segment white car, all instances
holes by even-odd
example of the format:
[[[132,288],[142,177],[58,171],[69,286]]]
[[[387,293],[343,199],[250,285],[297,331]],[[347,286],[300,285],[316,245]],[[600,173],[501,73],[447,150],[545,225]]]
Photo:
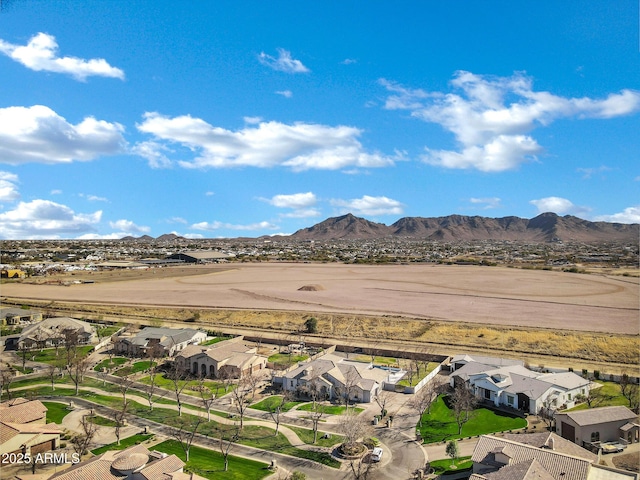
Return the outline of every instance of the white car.
[[[383,454],[383,449],[379,447],[375,447],[377,448],[374,448],[371,454],[371,461],[374,462],[380,462]]]

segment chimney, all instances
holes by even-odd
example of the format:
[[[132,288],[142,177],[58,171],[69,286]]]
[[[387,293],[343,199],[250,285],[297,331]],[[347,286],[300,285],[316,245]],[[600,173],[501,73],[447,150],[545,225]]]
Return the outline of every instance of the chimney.
[[[553,437],[552,436],[549,440],[548,445],[549,443],[549,447],[551,450],[555,450],[555,441]]]

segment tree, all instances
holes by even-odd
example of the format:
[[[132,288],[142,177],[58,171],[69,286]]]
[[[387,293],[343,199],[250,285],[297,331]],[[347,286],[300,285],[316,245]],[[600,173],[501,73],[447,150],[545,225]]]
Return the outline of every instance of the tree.
[[[77,355],[77,349],[79,342],[79,334],[78,330],[71,328],[67,328],[62,331],[63,339],[63,343],[66,353],[66,364],[67,366],[71,365],[72,361]]]
[[[632,410],[637,411],[640,403],[640,390],[639,386],[627,373],[623,373],[621,377],[620,382],[621,393],[627,400],[629,404],[629,408]]]
[[[454,465],[455,461],[459,456],[460,452],[459,451],[459,447],[458,443],[455,439],[450,441],[449,441],[446,446],[446,453],[452,460],[452,466]]]
[[[89,368],[90,365],[88,359],[83,357],[75,356],[67,367],[70,377],[75,385],[75,395],[77,396],[79,392],[79,384],[82,383],[85,374]]]
[[[127,401],[123,401],[121,409],[115,410],[112,415],[115,423],[116,423],[114,431],[117,441],[117,445],[120,445],[120,438],[121,428],[125,425],[126,415],[129,404]]]
[[[314,334],[318,332],[318,322],[316,318],[314,317],[309,317],[305,322],[305,328],[307,333]]]
[[[130,373],[118,378],[116,382],[119,390],[123,397],[123,403],[127,403],[126,395],[128,390],[132,388],[135,382],[130,376]]]
[[[54,384],[55,380],[58,375],[58,372],[59,366],[54,362],[47,364],[46,370],[47,376],[50,379],[52,391],[55,391],[55,387]]]
[[[15,371],[8,363],[5,368],[0,371],[0,379],[2,383],[0,386],[0,391],[3,386],[6,391],[7,399],[11,399],[10,385],[15,379]]]
[[[88,419],[88,415],[84,415],[81,420],[80,425],[82,431],[71,438],[71,443],[75,452],[81,456],[87,453],[97,431],[97,425]]]
[[[380,408],[382,417],[386,416],[387,411],[386,406],[391,399],[391,392],[383,389],[378,389],[374,397],[374,399]]]
[[[211,421],[211,409],[214,402],[217,396],[210,390],[205,383],[205,378],[201,376],[198,381],[198,388],[203,406],[207,412],[207,421]]]
[[[284,407],[287,402],[291,400],[291,393],[287,391],[284,391],[281,397],[279,402],[269,410],[269,414],[276,425],[274,436],[278,436],[279,427],[281,419],[281,414]]]
[[[27,358],[28,358],[33,350],[33,343],[25,341],[24,341],[19,344],[18,349],[19,354],[22,360],[22,367],[23,371],[25,370],[26,366],[26,362]]]
[[[173,393],[175,394],[179,416],[183,415],[182,414],[182,402],[181,396],[183,391],[189,383],[188,379],[188,373],[185,367],[176,360],[173,360],[169,375],[171,381]]]
[[[150,411],[153,411],[153,404],[159,399],[165,396],[164,391],[159,388],[157,384],[158,366],[158,360],[162,357],[163,347],[158,343],[154,343],[147,351],[147,357],[150,363],[149,374],[149,381],[144,388],[145,395],[149,404]]]
[[[547,429],[551,431],[553,428],[554,419],[557,403],[557,399],[549,396],[543,401],[537,415],[544,421],[547,426]]]
[[[239,427],[241,431],[243,428],[243,422],[246,411],[250,404],[250,398],[252,379],[250,379],[251,375],[241,378],[236,387],[232,392],[232,397],[233,405],[239,416]]]
[[[430,381],[417,392],[413,396],[409,403],[409,404],[419,415],[419,424],[422,428],[423,417],[425,413],[430,413],[430,408],[437,397],[437,389],[433,381]]]
[[[239,428],[237,424],[232,425],[234,426],[229,426],[223,427],[223,430],[221,430],[219,440],[219,448],[224,460],[224,472],[228,471],[228,457],[232,447],[234,443],[238,441],[239,435]]]
[[[354,450],[359,440],[362,438],[370,435],[372,431],[370,424],[357,414],[350,412],[346,412],[342,417],[339,428],[340,432],[344,435],[345,439],[344,445],[346,446],[345,450],[350,451]]]
[[[172,435],[180,444],[185,454],[186,462],[189,462],[189,457],[190,449],[198,429],[203,420],[199,415],[195,420],[181,418],[179,424],[179,428],[174,428],[172,431]]]
[[[451,406],[458,428],[458,435],[461,434],[463,425],[469,420],[470,413],[475,407],[476,400],[471,391],[463,384],[456,386],[453,393],[450,397]]]

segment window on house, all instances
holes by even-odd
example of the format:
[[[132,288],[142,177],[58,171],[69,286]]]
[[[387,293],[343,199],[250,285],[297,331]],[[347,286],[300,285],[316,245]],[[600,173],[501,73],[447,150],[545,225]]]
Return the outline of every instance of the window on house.
[[[512,396],[507,396],[507,404],[512,406],[514,403],[514,397]]]
[[[591,433],[591,443],[600,441],[600,433],[597,431]]]
[[[293,386],[294,382],[292,379],[290,382],[290,386],[293,387],[294,385]]]
[[[490,399],[491,397],[491,391],[487,389],[485,389],[484,392],[484,398],[486,399]]]
[[[568,393],[567,396],[567,398],[569,401],[572,400],[572,396],[571,393]]]

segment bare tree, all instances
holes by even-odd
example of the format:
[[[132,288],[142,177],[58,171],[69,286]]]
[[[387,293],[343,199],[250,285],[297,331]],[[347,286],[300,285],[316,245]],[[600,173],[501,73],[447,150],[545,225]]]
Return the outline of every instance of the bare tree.
[[[232,428],[230,426],[226,426],[220,433],[219,442],[219,448],[224,460],[224,472],[228,471],[228,457],[232,447],[234,443],[238,441],[239,435],[239,428],[236,423]]]
[[[417,392],[413,396],[409,403],[411,407],[419,413],[419,424],[422,428],[422,421],[425,413],[430,413],[431,406],[437,397],[437,388],[433,381],[431,381],[426,384]]]
[[[351,412],[347,412],[342,416],[339,428],[341,433],[344,435],[345,439],[344,445],[346,451],[353,451],[356,447],[360,439],[371,434],[372,432],[372,428],[369,423],[364,420],[365,419],[356,414]]]
[[[251,388],[252,380],[247,377],[241,378],[236,387],[232,392],[232,397],[233,405],[239,416],[239,427],[241,431],[243,428],[243,422],[246,411],[250,404]]]
[[[374,399],[380,408],[382,417],[386,416],[387,412],[386,407],[390,400],[392,396],[392,392],[379,388],[375,394]]]
[[[126,396],[128,391],[132,388],[135,383],[130,374],[126,374],[118,378],[116,384],[119,390],[123,397],[123,403],[127,402]]]
[[[31,342],[24,341],[19,344],[18,349],[19,355],[22,360],[22,368],[24,373],[26,366],[26,361],[30,356],[33,351],[33,343]]]
[[[623,373],[620,380],[620,385],[621,393],[627,400],[629,404],[629,408],[632,410],[637,411],[640,403],[640,389],[638,383],[631,378],[627,373]]]
[[[359,459],[353,459],[349,461],[349,466],[354,480],[367,480],[372,477],[376,469],[377,463],[367,460],[366,456]]]
[[[204,377],[200,377],[198,381],[198,388],[203,406],[207,412],[207,421],[211,421],[211,409],[214,402],[216,398],[216,396],[206,384]]]
[[[76,356],[72,358],[71,363],[67,367],[70,377],[75,385],[75,395],[77,396],[79,392],[79,384],[82,383],[84,376],[89,368],[90,365],[88,359],[82,357]]]
[[[321,377],[316,373],[312,373],[312,375],[305,386],[306,392],[312,401],[311,417],[314,435],[313,444],[317,442],[318,425],[325,413],[324,407],[320,402],[326,398],[321,383]]]
[[[78,330],[71,328],[67,328],[62,331],[63,339],[63,343],[66,353],[66,364],[67,366],[71,365],[72,361],[77,355],[77,349],[79,342],[79,334]]]
[[[190,419],[180,418],[179,427],[173,429],[171,434],[180,444],[185,454],[186,460],[188,463],[189,457],[190,449],[198,429],[203,420],[200,416]]]
[[[343,384],[336,389],[346,408],[348,409],[350,401],[360,379],[360,375],[354,367],[352,367],[342,376],[344,377]]]
[[[1,388],[3,387],[6,390],[7,398],[11,399],[10,385],[15,379],[15,370],[8,364],[6,364],[6,368],[3,368],[0,372],[0,379],[2,383]]]
[[[469,420],[470,414],[475,407],[476,399],[466,385],[462,384],[455,387],[453,394],[450,397],[451,406],[458,428],[458,434],[461,434],[463,425]]]
[[[159,388],[157,383],[158,375],[158,366],[159,360],[162,356],[163,348],[160,344],[153,344],[147,351],[147,358],[149,358],[150,365],[149,370],[149,382],[145,385],[144,390],[150,409],[152,412],[154,403],[159,399],[165,396],[165,393]]]
[[[277,436],[279,431],[279,427],[281,420],[281,414],[286,403],[291,401],[292,395],[290,391],[284,391],[280,398],[280,401],[276,405],[269,409],[269,413],[272,419],[276,425],[274,436]]]
[[[47,376],[50,379],[52,391],[55,391],[55,385],[54,387],[55,379],[58,377],[59,373],[58,374],[59,366],[54,362],[47,364],[46,370]]]
[[[81,418],[80,425],[82,431],[71,438],[71,443],[75,452],[81,456],[87,453],[97,431],[97,425],[90,420],[86,415]]]
[[[127,401],[123,401],[122,408],[113,412],[113,418],[115,423],[116,423],[114,431],[117,441],[117,445],[120,445],[120,438],[121,428],[125,425],[126,415],[129,404]]]
[[[554,422],[554,418],[557,406],[557,398],[555,397],[547,396],[543,401],[538,411],[538,415],[545,423],[547,427],[547,430],[552,431]]]
[[[175,395],[178,409],[179,416],[182,416],[182,393],[189,383],[188,377],[189,375],[187,369],[176,360],[173,360],[169,375],[172,385],[172,390]]]

